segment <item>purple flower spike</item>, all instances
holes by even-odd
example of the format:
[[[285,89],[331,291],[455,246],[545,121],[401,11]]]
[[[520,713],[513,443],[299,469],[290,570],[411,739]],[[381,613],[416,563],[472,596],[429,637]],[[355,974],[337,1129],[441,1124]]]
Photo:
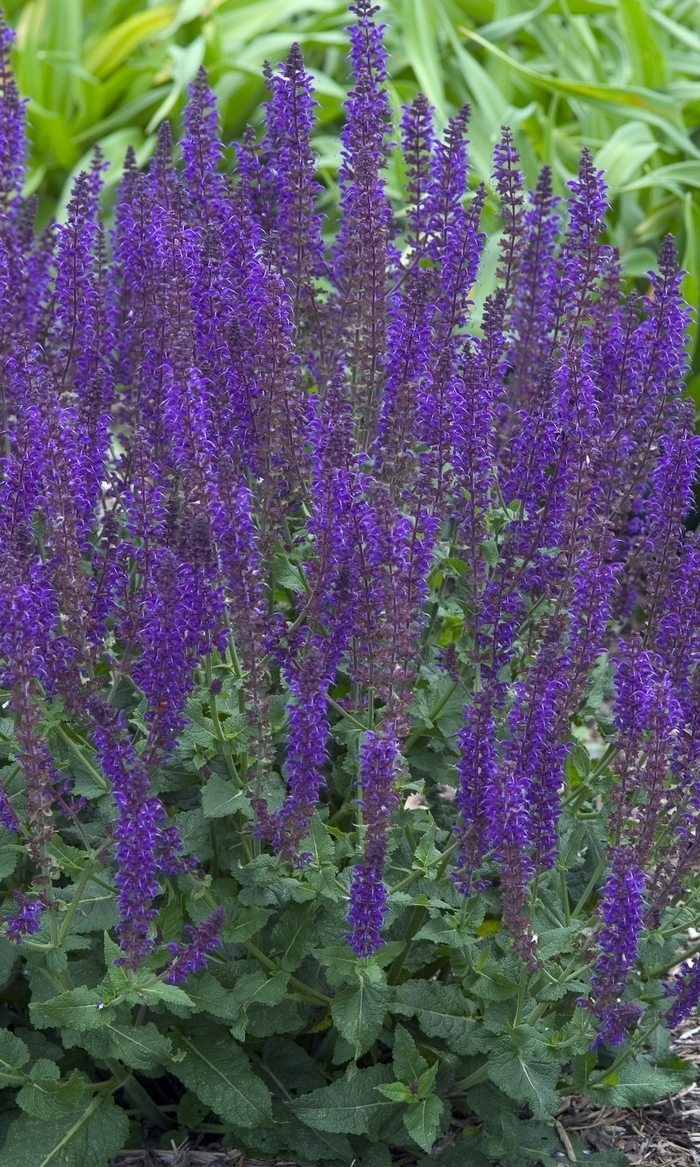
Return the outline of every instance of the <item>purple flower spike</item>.
[[[221,944],[220,933],[225,921],[225,907],[219,906],[196,927],[187,926],[186,930],[192,938],[185,946],[173,942],[166,944],[174,959],[169,967],[166,983],[175,984],[183,981],[190,975],[206,969],[206,953]]]
[[[621,1044],[625,1039],[629,1026],[638,1018],[640,1011],[632,1004],[619,999],[625,989],[636,958],[642,933],[646,877],[627,848],[620,846],[616,850],[610,875],[605,886],[600,912],[603,924],[599,937],[600,953],[592,980],[593,1003],[591,1007],[601,1025],[595,1046],[604,1041],[610,1044]]]
[[[20,892],[15,889],[13,896],[18,909],[17,913],[6,917],[8,938],[17,944],[21,944],[23,937],[37,932],[40,926],[42,913],[45,907],[44,902],[40,899],[31,901]]]
[[[358,956],[371,956],[382,945],[381,930],[385,921],[387,893],[383,880],[388,841],[387,834],[392,808],[399,801],[394,789],[399,759],[397,744],[392,725],[387,724],[379,731],[369,731],[360,749],[360,764],[359,781],[361,796],[358,802],[363,812],[364,847],[362,861],[355,866],[351,885],[348,921],[352,929],[348,939],[351,946]]]

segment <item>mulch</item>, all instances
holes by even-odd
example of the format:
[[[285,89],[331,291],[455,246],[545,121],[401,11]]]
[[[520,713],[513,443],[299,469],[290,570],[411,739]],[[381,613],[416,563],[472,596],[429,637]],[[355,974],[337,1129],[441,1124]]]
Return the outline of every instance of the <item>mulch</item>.
[[[562,1144],[562,1163],[577,1162],[569,1136],[576,1135],[590,1151],[616,1149],[626,1153],[632,1167],[700,1167],[700,1081],[674,1096],[644,1107],[628,1110],[593,1105],[586,1096],[574,1096],[567,1099],[558,1117],[557,1128]],[[189,1141],[171,1150],[156,1149],[126,1150],[116,1156],[110,1167],[272,1167],[267,1163],[247,1156],[240,1150],[200,1149]],[[696,1018],[688,1021],[674,1036],[674,1048],[680,1056],[696,1064],[700,1073],[700,1026]],[[294,1163],[284,1162],[274,1167],[295,1167]]]

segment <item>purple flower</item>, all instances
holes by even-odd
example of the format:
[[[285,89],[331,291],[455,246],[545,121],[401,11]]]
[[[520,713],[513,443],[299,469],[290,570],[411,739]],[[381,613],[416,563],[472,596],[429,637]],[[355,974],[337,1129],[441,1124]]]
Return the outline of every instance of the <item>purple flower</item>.
[[[174,984],[184,981],[189,975],[206,969],[206,953],[221,943],[219,936],[225,921],[225,907],[219,906],[197,926],[187,926],[186,930],[192,938],[185,946],[171,941],[166,946],[174,958],[169,967],[165,983]]]
[[[700,1001],[700,963],[697,958],[688,962],[683,967],[683,971],[667,989],[667,995],[672,996],[672,1004],[665,1017],[665,1023],[669,1029],[673,1029],[694,1012]]]
[[[619,845],[614,855],[612,868],[604,889],[600,912],[603,925],[598,937],[600,952],[592,979],[592,1009],[601,1024],[595,1046],[604,1041],[610,1044],[619,1044],[624,1041],[630,1024],[638,1018],[640,1011],[628,1002],[620,1001],[636,959],[642,932],[646,877],[627,848]]]
[[[494,147],[493,170],[493,182],[500,199],[500,215],[504,225],[500,243],[500,264],[497,275],[502,282],[504,296],[507,300],[516,274],[522,248],[523,226],[523,194],[524,176],[519,167],[520,159],[514,146],[512,131],[507,127],[502,127],[502,138]]]
[[[189,869],[193,863],[176,856],[182,845],[173,828],[166,827],[166,815],[162,802],[151,793],[151,782],[144,762],[137,754],[127,734],[123,712],[115,713],[100,697],[94,696],[88,700],[88,711],[93,721],[93,735],[105,775],[110,782],[118,813],[115,829],[117,873],[115,877],[120,915],[117,931],[124,956],[121,962],[133,969],[155,947],[151,928],[158,914],[153,902],[160,892],[159,873],[175,874]]]
[[[194,683],[193,666],[214,646],[213,634],[221,618],[216,595],[212,590],[205,564],[180,559],[172,550],[164,549],[153,557],[150,582],[143,601],[144,610],[138,633],[141,654],[134,671],[134,678],[148,699],[145,719],[150,729],[149,748],[150,755],[171,749],[185,719],[183,712],[187,697]],[[208,536],[206,521],[199,521],[204,539]]]
[[[378,731],[368,731],[361,746],[358,781],[360,793],[358,804],[362,811],[363,854],[361,860],[355,867],[351,884],[348,920],[352,930],[348,937],[349,943],[358,956],[371,956],[382,944],[381,931],[385,919],[387,894],[383,879],[388,841],[387,835],[392,808],[399,801],[394,789],[399,760],[398,746],[392,725],[388,723]]]
[[[408,207],[407,216],[408,223],[407,242],[411,250],[412,262],[425,251],[431,232],[431,215],[430,196],[434,186],[434,163],[435,136],[433,110],[423,94],[419,93],[410,106],[403,106],[401,123],[402,135],[402,150],[406,168],[406,190]]]
[[[0,23],[0,214],[5,221],[16,221],[20,214],[22,189],[25,175],[27,146],[25,124],[27,99],[21,101],[11,66],[10,56],[15,34],[6,24],[3,16]]]
[[[496,783],[498,759],[495,720],[492,707],[493,694],[486,689],[474,695],[473,703],[465,706],[463,725],[458,737],[459,759],[457,766],[458,787],[456,801],[459,812],[458,834],[460,847],[454,866],[453,881],[465,895],[470,895],[475,886],[473,876],[480,866],[487,849],[486,834],[488,827],[485,817],[487,794]]]
[[[316,209],[316,202],[323,189],[315,177],[315,159],[311,145],[316,102],[312,95],[312,78],[305,68],[299,44],[292,44],[285,64],[280,64],[278,74],[270,70],[266,73],[267,83],[272,92],[272,99],[266,106],[266,134],[261,147],[266,169],[266,177],[277,203],[274,219],[278,238],[281,269],[291,286],[295,322],[299,325],[305,316],[307,329],[319,311],[313,280],[327,274],[324,244],[321,233],[322,218]],[[322,336],[316,339],[322,346]]]
[[[392,212],[382,172],[386,164],[386,135],[390,120],[389,96],[382,84],[386,76],[386,53],[382,40],[384,27],[373,22],[379,9],[368,0],[358,0],[351,8],[358,20],[349,30],[353,86],[345,105],[345,124],[341,133],[342,159],[339,171],[341,223],[333,250],[332,276],[337,292],[332,302],[339,340],[334,362],[342,358],[353,369],[354,405],[360,436],[360,446],[366,448],[373,437],[380,403],[380,386],[385,360],[386,317]]]
[[[41,924],[41,917],[46,905],[42,899],[36,899],[31,901],[16,889],[12,894],[18,910],[15,914],[6,916],[6,933],[9,939],[17,944],[21,944],[23,937],[37,932]]]

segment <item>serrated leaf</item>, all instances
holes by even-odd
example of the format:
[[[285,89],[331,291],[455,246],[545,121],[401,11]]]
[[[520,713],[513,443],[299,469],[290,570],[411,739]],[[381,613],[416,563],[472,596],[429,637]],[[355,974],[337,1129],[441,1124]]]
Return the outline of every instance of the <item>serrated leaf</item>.
[[[116,1022],[105,1027],[111,1039],[114,1055],[133,1069],[151,1069],[167,1061],[172,1051],[172,1041],[161,1033],[152,1022],[137,1026]]]
[[[245,974],[238,979],[231,993],[231,999],[238,1004],[246,1005],[253,1003],[264,1005],[277,1005],[284,999],[290,974],[285,972],[281,972],[268,976],[262,969],[250,974]]]
[[[8,1030],[2,1029],[0,1033],[0,1087],[17,1081],[17,1072],[26,1064],[30,1057],[30,1052],[25,1042]]]
[[[0,1167],[108,1167],[110,1160],[123,1148],[128,1135],[129,1125],[126,1113],[117,1106],[110,1096],[98,1095],[86,1108],[72,1111],[48,1123],[24,1114],[11,1123],[6,1140],[0,1152]]]
[[[638,1107],[654,1102],[667,1095],[673,1095],[695,1080],[695,1071],[690,1065],[688,1074],[678,1073],[666,1070],[656,1065],[644,1055],[640,1055],[623,1063],[615,1073],[594,1084],[588,1083],[588,1092],[597,1104],[624,1107]]]
[[[378,1065],[364,1069],[346,1072],[345,1076],[329,1086],[303,1096],[290,1104],[292,1110],[304,1123],[316,1130],[334,1133],[359,1135],[368,1133],[372,1124],[378,1117],[390,1115],[397,1104],[382,1097],[375,1088],[391,1079],[392,1072],[388,1066]]]
[[[271,914],[271,909],[259,906],[244,908],[239,909],[233,922],[222,931],[222,939],[227,943],[232,944],[243,943],[252,937],[264,927]]]
[[[239,1006],[234,999],[232,993],[227,991],[210,973],[206,973],[197,979],[191,978],[188,984],[188,995],[198,1011],[206,1011],[223,1020],[229,1021],[235,1019],[239,1012]]]
[[[415,1100],[413,1095],[408,1087],[402,1082],[388,1082],[390,1083],[381,1084],[376,1088],[384,1097],[398,1103],[408,1103]]]
[[[419,1053],[413,1038],[401,1024],[397,1024],[395,1031],[392,1059],[395,1076],[398,1082],[408,1084],[418,1080],[428,1067],[428,1063]]]
[[[14,872],[18,862],[20,854],[26,850],[23,846],[9,841],[4,837],[0,842],[0,879],[6,878]]]
[[[510,1038],[497,1038],[488,1058],[488,1071],[490,1079],[506,1094],[520,1104],[528,1104],[536,1117],[550,1121],[558,1111],[561,1102],[556,1087],[559,1075],[559,1066],[549,1061],[529,1057],[521,1050],[515,1048]]]
[[[19,957],[19,953],[18,946],[7,939],[6,937],[0,936],[0,989],[4,988],[11,978],[14,969]]]
[[[194,1008],[194,1003],[190,996],[178,986],[160,981],[153,984],[137,985],[133,988],[139,995],[151,998],[165,1003],[187,1008]]]
[[[263,1082],[252,1073],[245,1052],[230,1038],[217,1041],[200,1037],[191,1040],[182,1036],[179,1041],[178,1056],[171,1060],[172,1072],[225,1122],[244,1127],[255,1127],[270,1122],[272,1118],[270,1094]]]
[[[317,908],[316,901],[306,904],[293,904],[285,911],[272,931],[272,938],[276,957],[282,968],[291,972],[297,969],[305,957],[312,950],[315,940],[313,924]]]
[[[465,1056],[487,1051],[491,1037],[483,1031],[483,1026],[469,1015],[469,1004],[457,985],[445,985],[438,982],[413,980],[401,985],[396,988],[393,1002],[389,1006],[390,1010],[408,1016],[415,1016],[424,1034],[428,1037],[443,1039],[452,1051]]]
[[[30,1014],[34,1023],[40,1028],[45,1028],[49,1025],[55,1024],[82,1031],[100,1028],[109,1021],[114,1020],[115,1015],[114,1010],[104,1004],[99,994],[94,990],[82,986],[64,993],[59,994],[43,1002],[33,1002],[30,1006]]]
[[[319,1061],[312,1057],[304,1048],[293,1041],[279,1036],[273,1036],[265,1044],[263,1052],[263,1060],[287,1088],[298,1094],[304,1094],[325,1085],[326,1081]]]
[[[368,1050],[379,1036],[390,997],[390,991],[387,985],[382,983],[372,983],[369,978],[361,974],[359,978],[359,983],[341,990],[333,999],[330,1009],[335,1025],[344,1038],[354,1047],[356,1059]]]
[[[233,782],[214,775],[202,789],[202,808],[205,818],[219,818],[238,813],[249,819],[255,817],[249,800],[242,791],[237,790]]]
[[[19,1090],[16,1099],[17,1103],[24,1112],[35,1118],[50,1121],[76,1109],[82,1100],[85,1090],[85,1084],[81,1075],[75,1069],[68,1079],[61,1079],[59,1067],[55,1064],[42,1058],[32,1069],[31,1075],[32,1081]]]
[[[409,1134],[426,1153],[430,1152],[435,1141],[445,1110],[445,1103],[434,1094],[430,1094],[426,1098],[410,1104],[402,1119]]]

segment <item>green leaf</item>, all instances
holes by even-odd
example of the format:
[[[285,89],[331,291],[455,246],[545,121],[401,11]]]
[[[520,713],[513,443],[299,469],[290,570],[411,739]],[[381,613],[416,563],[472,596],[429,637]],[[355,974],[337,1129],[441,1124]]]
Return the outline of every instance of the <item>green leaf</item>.
[[[272,932],[275,955],[282,968],[291,972],[296,970],[312,949],[315,943],[314,920],[318,905],[313,901],[307,904],[293,904],[284,912]]]
[[[120,1151],[127,1140],[129,1125],[127,1116],[108,1095],[98,1094],[84,1110],[74,1110],[48,1123],[25,1114],[12,1122],[4,1145],[0,1151],[0,1167],[107,1167],[112,1157]]]
[[[32,1080],[18,1092],[16,1100],[21,1109],[32,1117],[47,1121],[52,1120],[76,1109],[82,1100],[85,1090],[85,1084],[82,1076],[74,1069],[68,1079],[61,1079],[59,1067],[53,1062],[41,1058],[32,1068],[30,1076]]]
[[[392,1114],[396,1104],[380,1096],[376,1088],[391,1079],[391,1070],[388,1066],[378,1065],[364,1069],[346,1072],[345,1076],[331,1085],[304,1096],[290,1104],[293,1111],[303,1122],[314,1129],[334,1133],[361,1135],[368,1133],[374,1122]]]
[[[371,1047],[379,1035],[388,1006],[390,991],[386,984],[372,982],[365,976],[360,974],[358,984],[341,990],[334,998],[331,1005],[331,1012],[335,1025],[344,1038],[354,1047],[356,1059]]]
[[[168,28],[176,15],[177,7],[174,3],[149,9],[131,16],[112,29],[97,42],[85,58],[84,67],[97,78],[104,79],[114,72],[139,46],[144,40]]]
[[[520,1104],[529,1104],[534,1116],[549,1121],[559,1112],[560,1100],[556,1087],[559,1075],[559,1066],[549,1061],[527,1056],[524,1050],[515,1047],[510,1037],[497,1038],[489,1055],[488,1064],[489,1077],[503,1092]]]
[[[272,1115],[270,1094],[262,1081],[252,1073],[245,1053],[230,1037],[219,1041],[199,1037],[191,1040],[181,1035],[178,1056],[172,1059],[171,1071],[225,1122],[244,1127],[255,1127],[271,1121]]]
[[[113,1055],[130,1067],[138,1070],[151,1069],[168,1061],[172,1050],[172,1044],[169,1038],[160,1033],[152,1022],[137,1026],[119,1022],[107,1025],[107,1031],[111,1040],[114,1051]]]
[[[658,89],[663,87],[667,80],[666,58],[659,42],[659,31],[654,29],[644,0],[617,0],[617,8],[632,66],[632,81],[636,84]]]
[[[407,1103],[415,1101],[415,1097],[412,1093],[409,1087],[402,1082],[389,1082],[378,1086],[377,1089],[384,1097],[398,1103]]]
[[[264,1062],[287,1088],[298,1094],[304,1094],[325,1086],[326,1081],[319,1061],[311,1056],[304,1048],[293,1041],[279,1036],[273,1036],[265,1044],[263,1055]]]
[[[238,979],[230,995],[234,1003],[246,1005],[253,1003],[264,1005],[277,1005],[284,999],[289,979],[289,973],[281,972],[268,976],[262,969],[250,974],[245,974]]]
[[[691,362],[696,348],[698,332],[697,306],[700,302],[700,207],[693,197],[692,192],[685,192],[684,204],[685,248],[681,267],[686,271],[682,284],[682,293],[689,304],[696,306],[696,310],[692,315],[687,329]]]
[[[210,973],[206,973],[196,979],[192,978],[188,981],[188,995],[198,1011],[206,1011],[223,1020],[230,1021],[237,1017],[240,1009],[231,992],[227,991]]]
[[[2,1029],[0,1033],[0,1087],[15,1082],[21,1077],[17,1072],[26,1064],[30,1057],[30,1052],[26,1045],[23,1041],[8,1030]]]
[[[688,160],[653,169],[640,178],[619,188],[620,194],[659,186],[676,193],[681,193],[684,186],[700,187],[700,161]]]
[[[202,789],[202,808],[205,818],[218,818],[241,812],[245,818],[252,818],[254,815],[248,799],[242,791],[237,790],[233,782],[214,775]]]
[[[438,982],[414,980],[398,986],[395,990],[394,1001],[389,1005],[390,1010],[408,1016],[415,1016],[422,1031],[428,1037],[442,1038],[453,1052],[466,1056],[487,1051],[492,1038],[484,1032],[482,1024],[470,1016],[468,1001],[457,985],[445,985]]]
[[[23,846],[11,841],[13,837],[10,832],[3,832],[0,841],[0,879],[6,878],[14,872],[18,862],[20,854],[26,850]]]
[[[605,181],[613,192],[632,180],[643,165],[658,149],[658,143],[646,123],[632,120],[617,128],[612,135],[608,138],[595,156],[595,168],[605,170]]]
[[[493,1001],[504,1001],[518,994],[522,963],[518,957],[509,954],[498,959],[489,956],[475,967],[476,981],[476,992],[486,1000]]]
[[[420,1079],[428,1067],[428,1063],[419,1053],[413,1038],[401,1024],[397,1024],[395,1031],[393,1051],[392,1055],[394,1072],[398,1082],[409,1084]]]
[[[242,907],[238,909],[233,923],[229,925],[223,930],[222,939],[228,944],[240,944],[251,938],[264,927],[271,914],[271,910],[264,907],[257,906],[253,907]]]
[[[426,1153],[430,1152],[435,1141],[446,1107],[445,1103],[433,1093],[423,1099],[410,1104],[402,1119],[409,1134]]]
[[[690,1067],[688,1074],[673,1072],[655,1065],[650,1059],[642,1054],[623,1063],[618,1070],[594,1084],[588,1082],[588,1092],[596,1104],[620,1107],[634,1107],[643,1106],[656,1101],[664,1096],[676,1094],[695,1079],[695,1072]]]
[[[433,15],[436,0],[431,4],[427,4],[422,0],[404,0],[403,9],[405,50],[421,90],[440,113],[444,111],[445,104],[444,77],[435,31]]]
[[[115,1017],[114,1010],[104,1004],[99,994],[94,990],[82,986],[51,998],[43,1002],[33,1002],[30,1006],[30,1015],[37,1028],[46,1028],[50,1025],[55,1024],[82,1031],[100,1028]]]
[[[169,1004],[187,1008],[195,1007],[191,997],[177,985],[168,984],[163,981],[159,981],[152,984],[135,985],[133,992],[138,994],[142,998],[149,998]]]
[[[637,86],[624,86],[571,81],[546,75],[531,68],[504,52],[474,31],[462,28],[463,35],[475,42],[516,71],[542,87],[572,98],[578,98],[596,103],[624,116],[629,116],[631,110],[636,112],[637,117],[662,126],[670,137],[696,158],[700,153],[687,136],[678,104],[670,96],[654,90]]]

